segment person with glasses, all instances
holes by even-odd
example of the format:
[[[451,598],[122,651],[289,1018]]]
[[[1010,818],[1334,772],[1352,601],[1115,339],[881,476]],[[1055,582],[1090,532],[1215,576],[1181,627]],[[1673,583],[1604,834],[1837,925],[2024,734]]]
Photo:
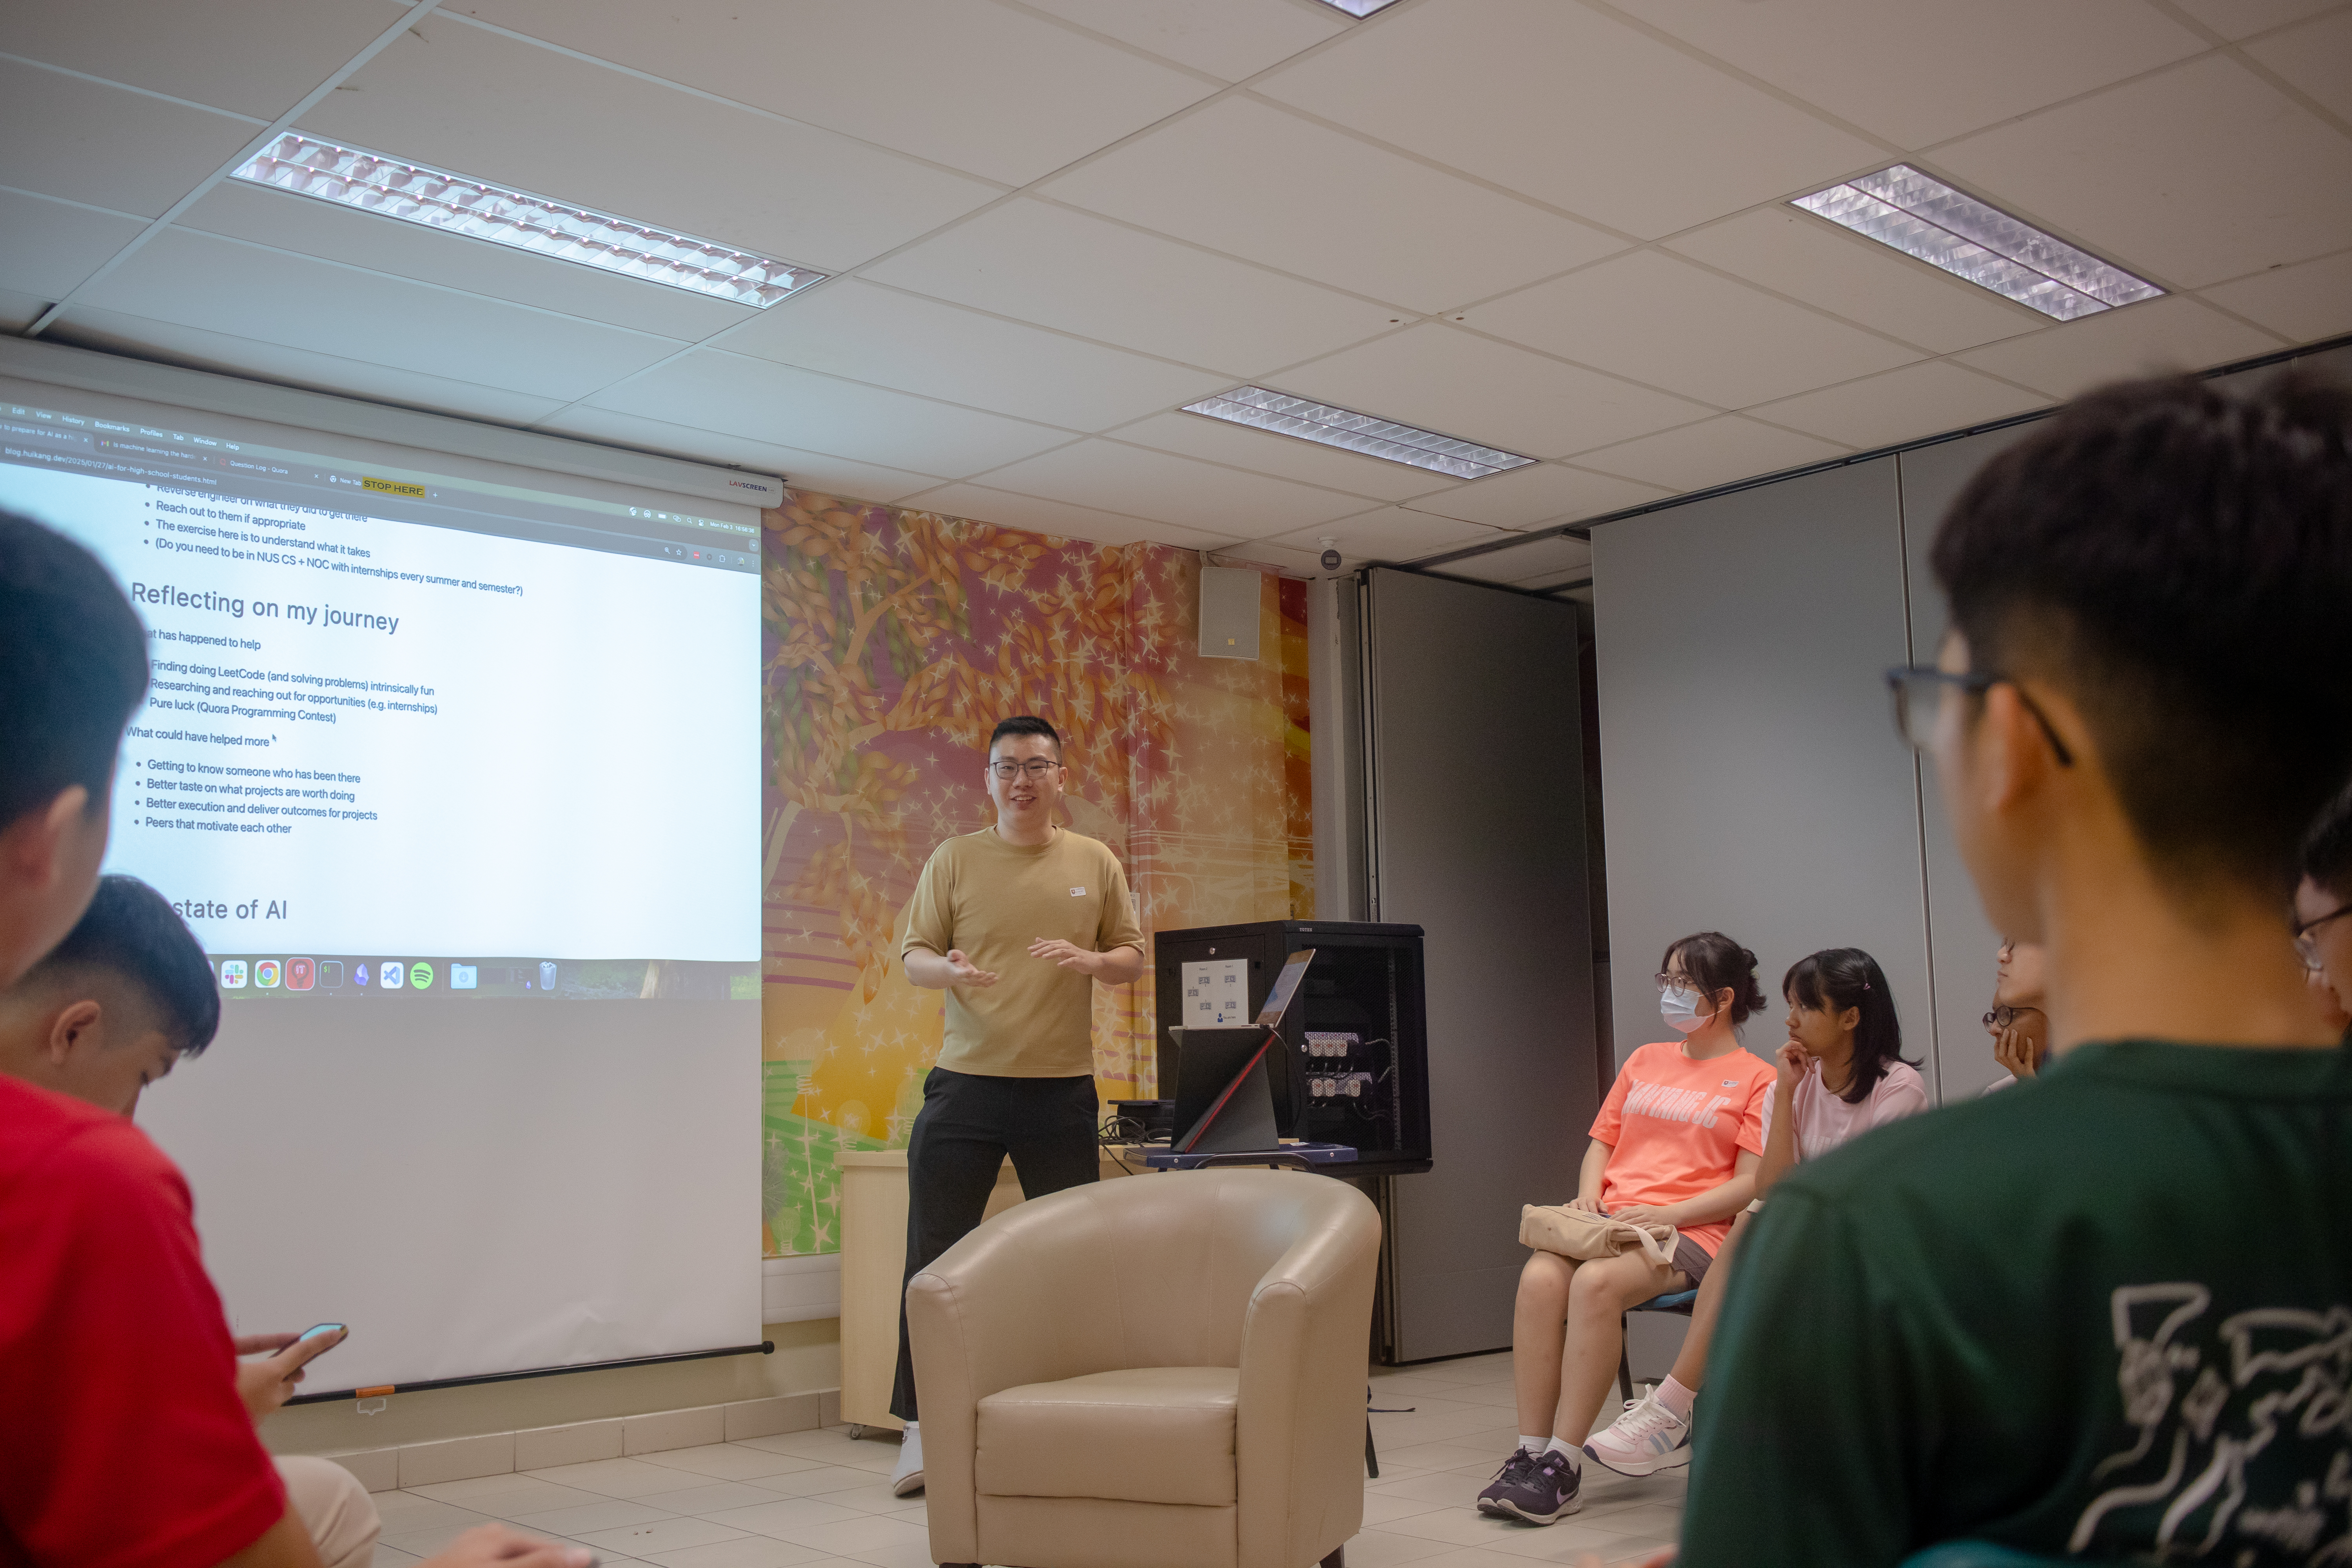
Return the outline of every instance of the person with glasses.
[[[1994,1058],[2010,1075],[1990,1084],[1981,1092],[1991,1093],[2036,1076],[2047,1051],[2047,1016],[2043,1009],[2044,955],[2040,945],[2005,937],[1997,952],[1997,975],[1993,1007],[1982,1016],[1983,1026],[1993,1041]]]
[[[982,774],[996,816],[993,826],[946,840],[929,858],[908,903],[901,958],[911,984],[946,992],[943,1049],[924,1083],[923,1101],[908,1142],[908,1208],[906,1277],[909,1280],[978,1226],[1008,1155],[1028,1199],[1097,1180],[1097,1110],[1091,1032],[1094,985],[1126,985],[1145,970],[1144,937],[1123,868],[1109,847],[1055,821],[1067,779],[1058,731],[1044,719],[1022,714],[995,725]],[[917,1388],[902,1300],[897,1378],[890,1410],[906,1424],[891,1488],[902,1497],[923,1488]]]
[[[1638,1477],[1688,1465],[1695,1405],[1705,1380],[1713,1335],[1738,1249],[1772,1185],[1799,1162],[1815,1160],[1864,1132],[1928,1109],[1927,1091],[1916,1065],[1901,1058],[1902,1031],[1889,984],[1874,958],[1858,948],[1817,951],[1792,965],[1782,981],[1789,1037],[1776,1054],[1777,1075],[1768,1109],[1766,1147],[1756,1177],[1757,1199],[1738,1215],[1698,1286],[1687,1332],[1669,1376],[1584,1445],[1586,1454],[1618,1473]]]
[[[1643,1046],[1626,1060],[1593,1123],[1572,1207],[1638,1224],[1676,1226],[1677,1242],[1666,1264],[1635,1251],[1583,1262],[1542,1250],[1531,1252],[1518,1284],[1513,1326],[1513,1374],[1520,1435],[1516,1449],[1475,1501],[1481,1513],[1547,1525],[1580,1510],[1583,1445],[1620,1361],[1624,1310],[1654,1296],[1691,1289],[1704,1281],[1736,1215],[1750,1204],[1764,1148],[1766,1105],[1775,1069],[1740,1046],[1737,1030],[1764,1003],[1752,952],[1718,931],[1681,938],[1668,948],[1656,978],[1663,1018],[1679,1038]]]
[[[1928,756],[1959,853],[1996,927],[2042,950],[2049,1053],[2028,1090],[1971,1099],[1877,1131],[1784,1177],[1751,1229],[1721,1324],[1681,1536],[1683,1568],[1892,1565],[1929,1551],[1943,1563],[2193,1560],[2243,1568],[2344,1561],[2352,1537],[2352,1056],[2313,1010],[2285,913],[2305,833],[2352,768],[2352,393],[2284,372],[2234,386],[2182,377],[2117,384],[2084,395],[2008,446],[1967,484],[1938,527],[1930,559],[1950,617],[1935,666],[1893,672],[1905,734]],[[2306,939],[2343,926],[2316,908],[2302,918]]]
[[[2347,786],[2322,813],[2305,840],[2294,907],[2294,943],[2327,1026],[2352,1037],[2352,786]]]

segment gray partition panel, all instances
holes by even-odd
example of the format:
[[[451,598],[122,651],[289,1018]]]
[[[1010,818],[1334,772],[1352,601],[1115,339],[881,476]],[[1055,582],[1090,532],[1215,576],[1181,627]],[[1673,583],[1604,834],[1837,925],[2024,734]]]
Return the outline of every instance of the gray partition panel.
[[[1892,725],[1882,670],[1909,658],[1895,462],[1884,458],[1598,527],[1593,533],[1601,762],[1604,784],[1616,1060],[1645,1042],[1667,1037],[1652,977],[1666,943],[1695,930],[1719,929],[1756,951],[1768,1010],[1746,1027],[1748,1047],[1767,1058],[1785,1037],[1778,984],[1788,964],[1819,948],[1853,945],[1871,951],[1887,973],[1906,1032],[1906,1056],[1925,1058],[1930,1014],[1916,768]]]
[[[1995,1063],[1980,1018],[1990,1004],[1998,934],[1988,921],[1957,848],[1930,764],[1923,763],[1919,773],[1934,996],[1936,1076],[1944,1103],[1973,1097],[2006,1073]],[[1912,644],[1916,663],[1933,663],[1947,625],[1944,603],[1929,565],[1929,552],[1942,515],[1972,475],[1995,454],[2035,427],[2026,425],[1899,454]]]
[[[1522,1249],[1515,1243],[1519,1205],[1570,1197],[1596,1100],[1583,816],[1577,622],[1575,607],[1488,587],[1378,569],[1367,580],[1364,682],[1373,918],[1424,926],[1433,1171],[1394,1180],[1398,1359],[1412,1361],[1507,1347]]]

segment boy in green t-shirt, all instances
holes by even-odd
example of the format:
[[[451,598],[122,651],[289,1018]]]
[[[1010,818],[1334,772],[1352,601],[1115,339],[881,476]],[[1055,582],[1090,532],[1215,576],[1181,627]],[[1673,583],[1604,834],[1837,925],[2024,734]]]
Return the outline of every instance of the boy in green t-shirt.
[[[1932,759],[1958,845],[1994,926],[2045,948],[2051,1058],[2034,1082],[1883,1129],[1790,1175],[1752,1228],[1725,1312],[1718,1372],[1700,1409],[1682,1558],[1686,1568],[1894,1563],[1934,1543],[1973,1541],[2046,1558],[2191,1558],[2220,1564],[2352,1563],[2352,1065],[2305,989],[2288,911],[2302,831],[2352,769],[2352,395],[2290,376],[2245,395],[2184,379],[2123,384],[2087,395],[1990,463],[1953,506],[1932,553],[1954,626],[1934,667],[1890,672],[1906,735]]]

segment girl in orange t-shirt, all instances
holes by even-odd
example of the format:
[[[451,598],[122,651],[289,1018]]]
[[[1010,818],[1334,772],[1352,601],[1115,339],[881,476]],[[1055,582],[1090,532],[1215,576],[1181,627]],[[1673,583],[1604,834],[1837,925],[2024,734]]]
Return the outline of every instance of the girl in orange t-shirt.
[[[1524,1267],[1514,1310],[1513,1365],[1520,1434],[1518,1448],[1476,1500],[1480,1511],[1546,1525],[1579,1510],[1583,1441],[1618,1367],[1624,1310],[1657,1295],[1694,1289],[1704,1276],[1732,1220],[1755,1196],[1754,1175],[1765,1146],[1765,1114],[1776,1070],[1739,1045],[1735,1030],[1764,1003],[1752,952],[1717,931],[1690,935],[1669,945],[1658,974],[1662,1016],[1684,1038],[1643,1046],[1627,1060],[1592,1125],[1573,1207],[1641,1223],[1675,1225],[1680,1233],[1671,1265],[1657,1264],[1638,1251],[1583,1262],[1537,1250]]]

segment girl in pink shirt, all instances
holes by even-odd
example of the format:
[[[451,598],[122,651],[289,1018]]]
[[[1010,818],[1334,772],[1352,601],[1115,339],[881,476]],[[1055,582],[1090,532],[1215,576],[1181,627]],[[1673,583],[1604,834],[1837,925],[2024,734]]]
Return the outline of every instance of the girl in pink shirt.
[[[1622,1474],[1643,1475],[1687,1464],[1693,1408],[1739,1235],[1765,1192],[1800,1160],[1815,1158],[1876,1126],[1924,1110],[1929,1106],[1926,1087],[1915,1066],[1900,1058],[1901,1030],[1885,977],[1874,958],[1857,948],[1820,951],[1798,962],[1783,979],[1790,1037],[1777,1051],[1778,1073],[1769,1104],[1764,1153],[1756,1178],[1758,1200],[1736,1219],[1711,1270],[1699,1281],[1690,1330],[1670,1377],[1585,1445],[1585,1453]]]

